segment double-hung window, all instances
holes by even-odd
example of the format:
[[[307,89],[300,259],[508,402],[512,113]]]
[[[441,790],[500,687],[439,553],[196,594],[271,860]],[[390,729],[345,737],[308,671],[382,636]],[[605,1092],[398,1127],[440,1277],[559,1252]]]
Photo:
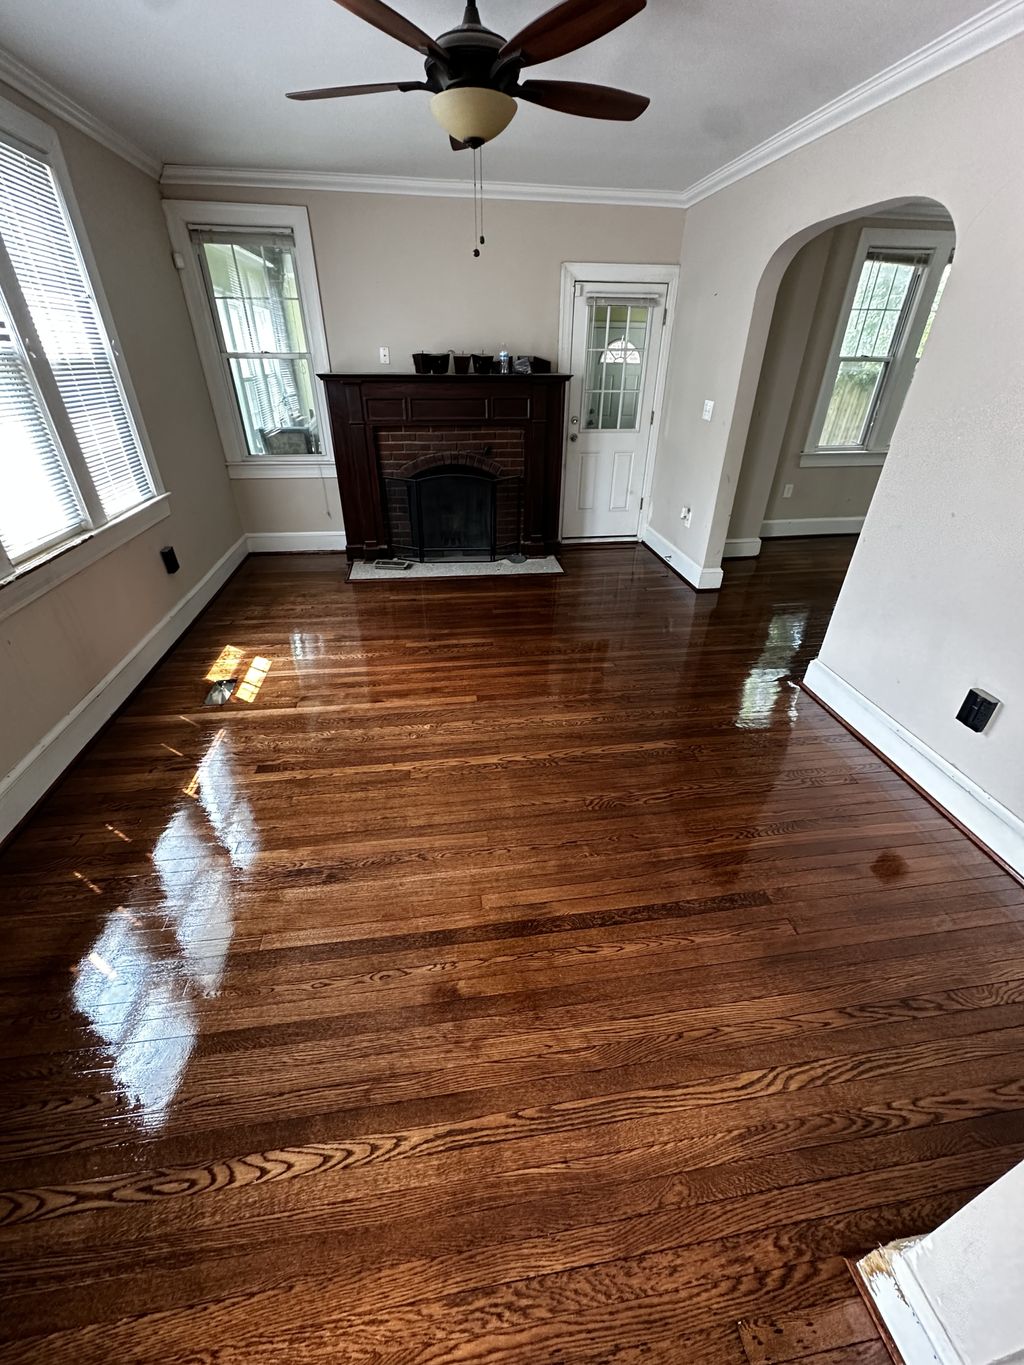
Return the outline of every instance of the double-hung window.
[[[815,455],[873,454],[881,457],[885,453],[918,359],[922,353],[948,271],[952,248],[952,233],[940,231],[870,230],[862,234],[812,424],[809,447]]]
[[[329,367],[307,211],[299,207],[168,200],[163,205],[231,476],[238,477],[320,477],[331,458],[321,385],[315,376]]]
[[[43,148],[7,130],[0,120],[0,582],[155,499],[160,494],[127,393],[119,359],[85,261],[58,172],[62,165],[54,136],[41,122]],[[16,110],[5,121],[25,125],[29,117]]]

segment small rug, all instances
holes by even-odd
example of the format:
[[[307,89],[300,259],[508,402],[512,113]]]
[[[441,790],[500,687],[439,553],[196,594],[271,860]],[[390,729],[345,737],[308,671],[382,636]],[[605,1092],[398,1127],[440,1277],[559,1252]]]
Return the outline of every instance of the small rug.
[[[513,563],[506,559],[482,562],[469,561],[465,562],[448,561],[433,563],[414,563],[411,569],[405,570],[377,568],[373,561],[355,561],[350,568],[349,581],[382,581],[405,582],[412,580],[477,577],[557,575],[564,572],[554,555],[542,558],[530,558],[520,563]]]

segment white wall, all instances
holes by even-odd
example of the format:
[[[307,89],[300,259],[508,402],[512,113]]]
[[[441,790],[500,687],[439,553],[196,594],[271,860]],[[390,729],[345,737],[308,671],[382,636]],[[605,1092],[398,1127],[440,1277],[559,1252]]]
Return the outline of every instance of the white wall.
[[[561,263],[572,260],[677,264],[684,221],[683,210],[494,200],[486,205],[486,246],[480,259],[473,259],[473,211],[471,200],[319,191],[281,191],[177,185],[163,187],[166,198],[299,204],[308,208],[332,370],[381,373],[379,346],[390,346],[393,374],[412,371],[411,355],[418,350],[475,350],[493,354],[504,345],[517,354],[536,354],[556,362]],[[234,485],[245,530],[250,533],[327,532],[339,530],[337,511],[318,478],[298,480],[235,480]]]
[[[1024,578],[1020,510],[1024,503],[1024,385],[1020,380],[1024,338],[1019,239],[1024,213],[1024,179],[1018,170],[1024,137],[1024,40],[1018,37],[730,185],[688,211],[682,253],[682,283],[665,428],[653,493],[652,527],[705,570],[720,562],[775,296],[783,272],[798,248],[825,226],[911,198],[934,198],[949,208],[957,233],[957,259],[928,347],[911,390],[820,657],[837,676],[1010,812],[1024,812],[1024,633],[1019,624]],[[974,736],[953,719],[969,685],[985,687],[1007,703],[986,736]],[[716,399],[714,422],[701,421],[702,402]],[[690,529],[678,520],[683,503],[695,508]]]
[[[171,495],[171,516],[0,622],[0,838],[11,829],[105,716],[103,705],[92,704],[76,730],[68,732],[65,722],[91,695],[192,592],[240,537],[241,529],[224,469],[223,455],[177,277],[170,260],[157,182],[77,130],[60,122],[14,92],[0,86],[0,92],[57,128],[86,228],[164,484]],[[169,542],[176,547],[182,571],[167,576],[157,550]],[[187,607],[177,618],[178,631],[187,623]]]
[[[921,1360],[940,1365],[1020,1365],[1024,1356],[1024,1165],[1017,1166],[930,1234],[865,1258],[859,1265],[882,1317],[908,1365]]]

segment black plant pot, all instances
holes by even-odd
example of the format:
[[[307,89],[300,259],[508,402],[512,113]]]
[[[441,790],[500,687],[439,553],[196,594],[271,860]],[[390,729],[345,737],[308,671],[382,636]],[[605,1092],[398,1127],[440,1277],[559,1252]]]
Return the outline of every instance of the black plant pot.
[[[424,353],[414,353],[412,359],[415,373],[420,374],[428,373],[426,362],[426,357]]]
[[[427,373],[435,375],[442,375],[448,372],[450,360],[450,353],[424,353],[424,359]]]
[[[477,374],[490,374],[495,372],[496,364],[494,357],[473,354],[471,358],[472,359],[473,371]]]
[[[456,374],[464,375],[469,373],[471,358],[469,355],[457,354],[453,355],[454,370]]]

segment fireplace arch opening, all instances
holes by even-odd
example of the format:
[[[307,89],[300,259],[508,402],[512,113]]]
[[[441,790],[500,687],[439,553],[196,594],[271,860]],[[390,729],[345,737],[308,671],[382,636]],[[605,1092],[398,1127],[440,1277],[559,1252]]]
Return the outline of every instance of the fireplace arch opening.
[[[504,476],[482,467],[484,460],[471,464],[443,458],[404,477],[388,479],[388,503],[392,511],[392,539],[396,555],[425,562],[493,560],[503,555],[518,553],[521,547],[520,477]]]

